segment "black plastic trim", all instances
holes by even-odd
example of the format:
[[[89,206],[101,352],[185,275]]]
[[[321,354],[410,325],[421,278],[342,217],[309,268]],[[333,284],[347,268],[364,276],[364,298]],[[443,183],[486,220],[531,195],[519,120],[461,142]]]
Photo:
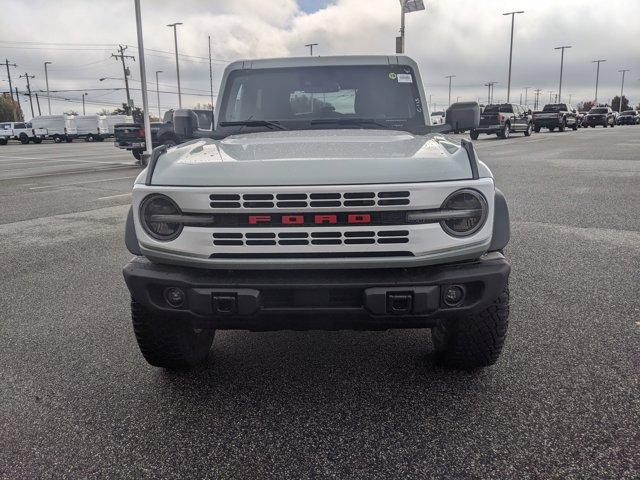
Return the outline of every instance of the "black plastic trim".
[[[153,173],[157,164],[159,157],[167,151],[167,145],[161,145],[154,148],[151,155],[147,169],[147,176],[145,181],[145,185],[149,186],[151,185]]]
[[[125,229],[125,244],[129,252],[133,254],[138,256],[142,256],[135,229],[134,221],[133,216],[133,210],[131,206],[127,215]]]
[[[505,196],[498,188],[495,189],[494,204],[494,220],[492,237],[492,241],[489,248],[489,251],[500,251],[506,247],[510,239],[510,219],[508,205]]]
[[[467,153],[472,173],[472,179],[476,180],[479,179],[479,172],[478,168],[477,159],[474,146],[472,142],[465,139],[461,139],[461,144],[462,148],[464,148]]]

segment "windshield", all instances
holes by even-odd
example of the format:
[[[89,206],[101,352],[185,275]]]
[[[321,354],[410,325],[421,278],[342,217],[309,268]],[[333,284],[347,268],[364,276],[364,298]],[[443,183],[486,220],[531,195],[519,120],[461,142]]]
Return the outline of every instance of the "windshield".
[[[637,115],[636,111],[630,110],[632,111],[624,111],[623,110],[622,115],[628,115],[635,116]]]
[[[513,113],[513,108],[511,104],[507,104],[503,105],[490,105],[486,106],[483,112],[484,113]]]
[[[553,112],[566,111],[567,109],[566,105],[562,104],[548,104],[550,105],[545,105],[543,109],[543,112]]]
[[[605,114],[607,113],[607,109],[605,108],[594,108],[589,111],[590,114]]]
[[[425,124],[420,97],[412,69],[407,66],[369,66],[294,67],[290,68],[243,70],[234,71],[229,75],[220,111],[220,126],[225,127],[225,122],[237,122],[250,121],[254,127],[262,121],[261,129],[268,129],[264,122],[275,122],[287,129],[332,128],[345,128],[345,124],[357,128],[386,128],[413,131]],[[361,119],[375,120],[376,123],[356,123]],[[234,129],[243,128],[235,124]]]

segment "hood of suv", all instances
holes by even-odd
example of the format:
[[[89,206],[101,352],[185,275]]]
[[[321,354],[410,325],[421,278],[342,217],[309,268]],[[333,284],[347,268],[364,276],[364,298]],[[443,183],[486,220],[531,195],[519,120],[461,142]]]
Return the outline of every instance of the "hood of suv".
[[[469,179],[473,176],[466,151],[457,144],[439,135],[419,136],[400,131],[347,129],[349,130],[309,130],[264,132],[231,136],[219,141],[207,139],[196,140],[172,149],[158,159],[152,178],[152,185],[183,186],[237,186],[370,184],[441,181]]]

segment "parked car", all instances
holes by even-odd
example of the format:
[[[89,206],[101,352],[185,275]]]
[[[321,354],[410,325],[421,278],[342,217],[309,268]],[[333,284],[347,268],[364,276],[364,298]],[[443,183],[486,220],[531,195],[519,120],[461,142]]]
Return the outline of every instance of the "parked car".
[[[445,122],[445,111],[435,111],[430,114],[431,121],[432,125],[437,125],[444,124]]]
[[[599,106],[592,108],[583,120],[583,124],[592,128],[594,128],[597,126],[602,126],[606,129],[608,126],[615,127],[615,117],[611,108]]]
[[[145,136],[144,125],[139,123],[126,123],[114,125],[115,145],[118,148],[125,149],[131,151],[134,157],[139,160],[145,150]],[[160,145],[164,145],[168,147],[175,146],[191,139],[176,131],[174,127],[174,110],[168,110],[164,115],[162,123],[155,123],[151,124],[151,134],[153,147]],[[202,130],[212,130],[213,122],[213,112],[210,110],[188,110],[196,116],[199,125]]]
[[[27,144],[31,142],[38,144],[46,137],[46,129],[34,128],[31,122],[6,122],[1,124],[0,125],[0,145],[6,145],[10,139],[14,139],[19,141],[23,144]]]
[[[533,122],[535,132],[539,132],[542,128],[546,128],[552,132],[557,128],[560,132],[564,132],[569,127],[575,131],[578,127],[578,116],[577,111],[573,106],[563,103],[557,103],[553,104],[548,104],[543,107],[542,111],[537,111],[533,113]]]
[[[451,124],[430,126],[425,114],[426,97],[416,62],[405,56],[373,56],[285,58],[233,62],[224,72],[218,102],[215,138],[192,141],[167,151],[163,145],[155,149],[147,170],[133,186],[133,203],[126,222],[125,244],[134,257],[122,270],[131,296],[131,318],[141,353],[152,366],[170,369],[195,367],[207,358],[216,329],[280,330],[341,329],[431,328],[437,361],[450,368],[475,369],[493,364],[499,357],[507,332],[509,309],[509,265],[502,252],[509,239],[508,206],[488,167],[479,160],[472,142],[463,139],[458,143],[440,136],[454,123],[460,130],[472,128],[464,119],[477,119],[478,105],[450,112]],[[177,117],[184,132],[198,128],[193,115]]]
[[[31,121],[34,128],[41,128],[46,130],[46,139],[50,139],[57,143],[64,141],[71,143],[77,136],[78,132],[75,124],[75,120],[73,116],[61,115],[52,115],[48,116],[40,116],[34,117]]]
[[[640,112],[633,110],[629,110],[621,112],[617,119],[617,125],[635,125],[640,124]]]
[[[482,112],[480,116],[480,123],[479,127],[472,129],[470,135],[473,140],[477,139],[481,133],[490,134],[495,134],[500,138],[505,139],[510,137],[511,133],[516,132],[522,132],[526,136],[530,136],[533,129],[531,111],[520,105],[509,103],[497,104],[487,105]]]

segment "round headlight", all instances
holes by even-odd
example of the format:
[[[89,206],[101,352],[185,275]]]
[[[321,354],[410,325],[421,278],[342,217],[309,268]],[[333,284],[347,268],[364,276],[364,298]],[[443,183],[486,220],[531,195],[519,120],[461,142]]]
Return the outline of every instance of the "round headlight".
[[[169,215],[180,215],[181,211],[174,201],[162,194],[153,194],[144,198],[140,206],[140,220],[145,232],[155,239],[162,241],[169,241],[178,237],[184,226],[180,223],[171,223],[166,221],[163,217]]]
[[[446,212],[451,212],[451,217],[440,222],[443,229],[450,235],[459,237],[471,235],[481,229],[486,220],[488,208],[486,200],[482,194],[476,190],[466,189],[455,191],[446,199],[441,208]]]

